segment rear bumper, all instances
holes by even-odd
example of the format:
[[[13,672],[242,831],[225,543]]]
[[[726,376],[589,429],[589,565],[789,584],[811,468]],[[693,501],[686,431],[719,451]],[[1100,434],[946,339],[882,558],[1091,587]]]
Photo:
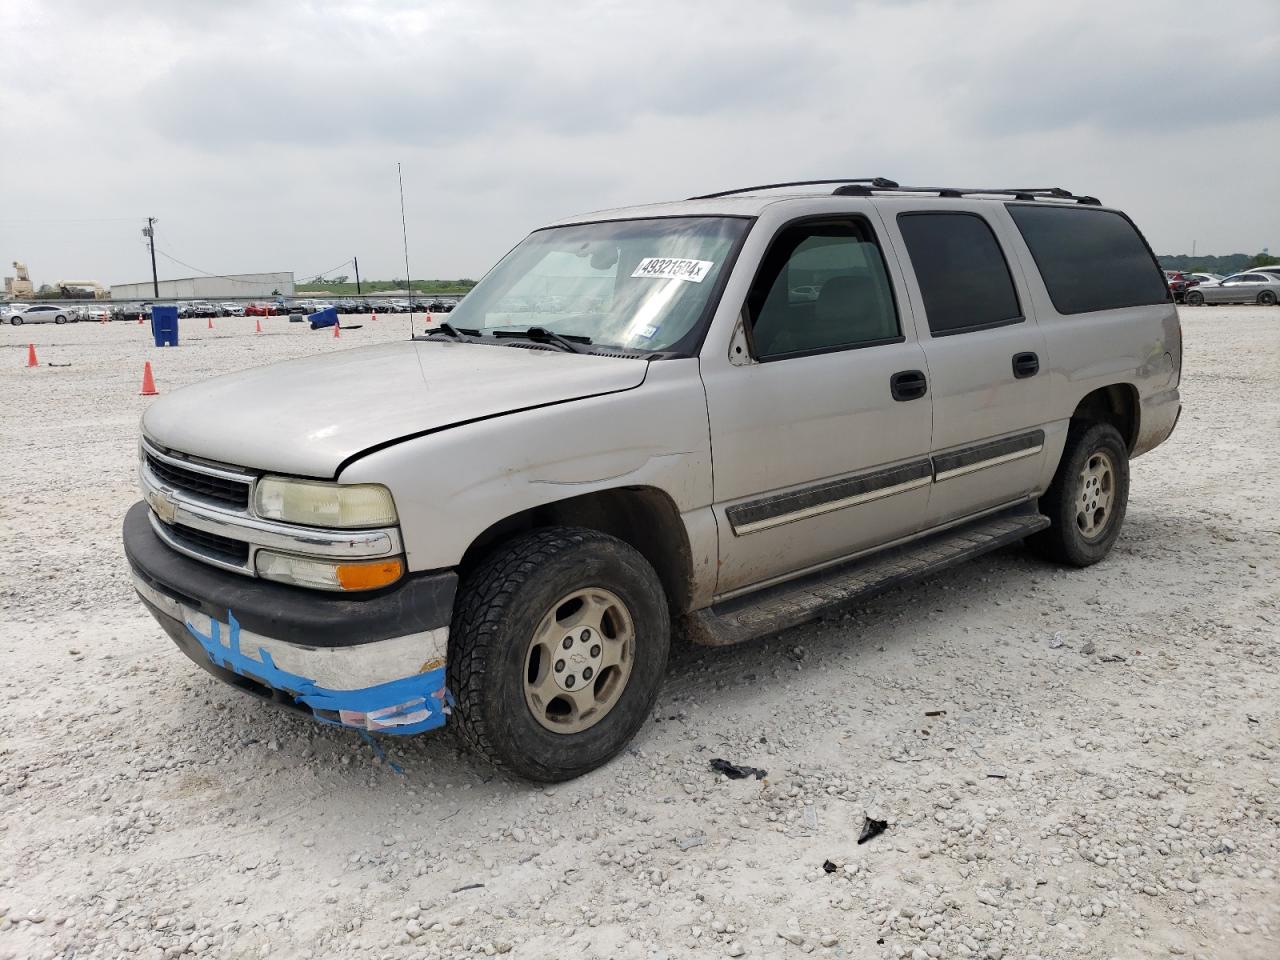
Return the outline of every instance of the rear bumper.
[[[445,670],[449,623],[457,578],[452,571],[410,578],[396,586],[361,599],[302,590],[221,571],[178,554],[162,542],[150,526],[146,504],[138,503],[126,515],[123,531],[125,550],[140,599],[181,650],[203,668],[234,686],[284,705],[304,709],[323,722],[395,734],[416,733],[443,725],[448,711]]]

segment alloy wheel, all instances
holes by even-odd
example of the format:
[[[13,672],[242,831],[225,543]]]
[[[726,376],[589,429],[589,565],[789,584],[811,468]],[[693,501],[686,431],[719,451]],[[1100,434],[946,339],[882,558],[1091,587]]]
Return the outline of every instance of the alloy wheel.
[[[1079,476],[1081,482],[1080,495],[1077,501],[1076,523],[1082,535],[1089,540],[1096,539],[1104,532],[1111,517],[1115,491],[1115,469],[1110,457],[1105,451],[1096,451],[1087,460]]]
[[[630,676],[635,656],[635,628],[633,618],[623,602],[613,592],[590,586],[568,594],[555,603],[542,618],[529,641],[524,660],[524,690],[527,707],[542,726],[557,733],[572,734],[588,729],[606,716],[618,702]]]

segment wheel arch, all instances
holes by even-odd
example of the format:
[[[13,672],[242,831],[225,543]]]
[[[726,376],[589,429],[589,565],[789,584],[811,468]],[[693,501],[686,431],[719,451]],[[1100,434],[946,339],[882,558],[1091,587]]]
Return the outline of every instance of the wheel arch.
[[[512,514],[492,524],[473,540],[466,550],[458,568],[464,578],[497,544],[537,528],[557,526],[585,527],[616,537],[632,546],[652,565],[662,584],[673,616],[690,609],[693,592],[692,555],[688,533],[676,504],[666,492],[653,486],[630,486],[605,489],[542,504]]]
[[[1140,399],[1137,388],[1132,383],[1116,383],[1093,390],[1081,399],[1072,413],[1071,420],[1078,423],[1097,422],[1111,423],[1121,435],[1130,454],[1134,451],[1139,434],[1140,420]]]

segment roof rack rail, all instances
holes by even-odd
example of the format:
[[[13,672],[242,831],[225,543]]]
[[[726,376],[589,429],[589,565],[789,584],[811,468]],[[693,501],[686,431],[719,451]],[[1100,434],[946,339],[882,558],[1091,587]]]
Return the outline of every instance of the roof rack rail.
[[[1076,195],[1062,187],[1016,188],[972,188],[921,186],[902,186],[895,184],[891,187],[872,184],[868,186],[861,181],[852,181],[833,190],[833,195],[848,196],[871,196],[876,193],[888,192],[907,193],[934,193],[940,197],[953,198],[976,195],[1006,196],[1025,201],[1040,199],[1070,200],[1085,205],[1100,205],[1100,200],[1091,196]]]
[[[900,188],[896,181],[882,177],[872,178],[842,178],[771,183],[716,192],[687,198],[689,200],[714,199],[739,194],[763,190],[802,186],[810,186],[840,184],[867,184],[877,190],[891,190]]]

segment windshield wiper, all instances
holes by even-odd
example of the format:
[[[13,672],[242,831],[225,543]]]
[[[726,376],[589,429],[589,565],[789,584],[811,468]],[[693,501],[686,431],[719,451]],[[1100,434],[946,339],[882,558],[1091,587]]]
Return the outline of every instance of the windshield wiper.
[[[568,352],[584,354],[591,352],[584,348],[592,343],[592,338],[585,336],[566,334],[560,334],[540,326],[532,326],[523,331],[512,331],[498,330],[493,332],[494,338],[516,338],[529,340],[536,343],[547,343],[556,345]]]
[[[447,321],[442,321],[436,326],[428,329],[425,334],[428,337],[436,333],[441,333],[452,339],[466,342],[470,336],[479,336],[479,331],[465,328],[460,329],[456,328]]]

